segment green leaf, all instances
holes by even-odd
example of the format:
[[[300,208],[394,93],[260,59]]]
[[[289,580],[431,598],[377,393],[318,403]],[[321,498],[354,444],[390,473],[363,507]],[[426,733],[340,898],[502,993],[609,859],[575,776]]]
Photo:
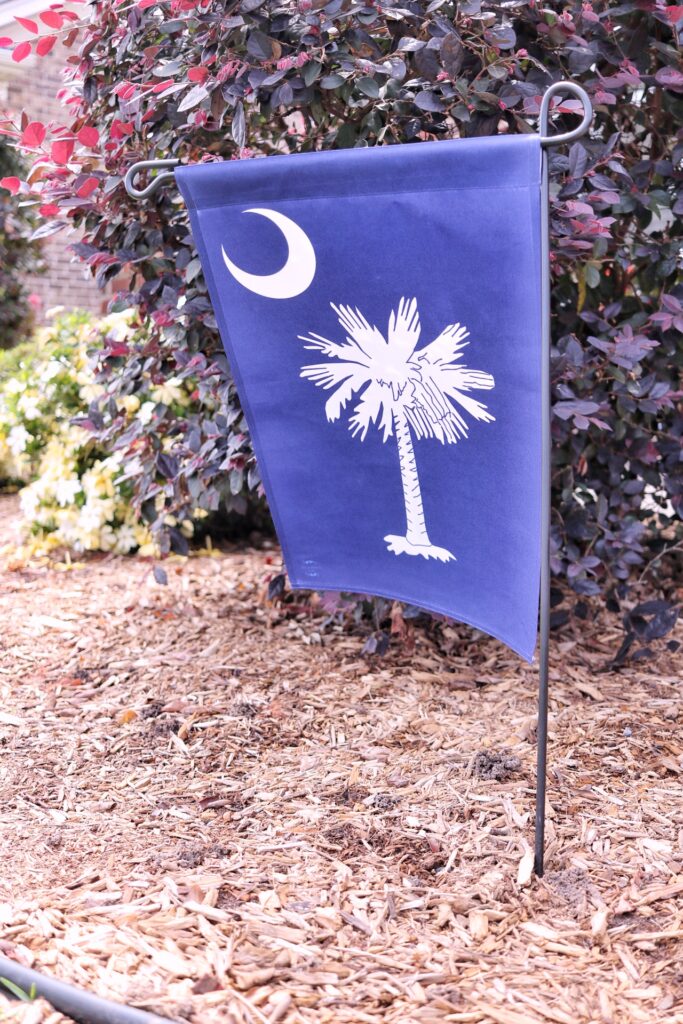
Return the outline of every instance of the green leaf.
[[[357,137],[355,128],[351,125],[347,123],[342,125],[337,132],[335,140],[335,144],[337,148],[352,148],[355,144]]]
[[[600,273],[598,268],[592,263],[588,263],[585,268],[585,280],[588,287],[593,288],[597,288],[600,283]]]
[[[434,112],[443,112],[445,108],[439,98],[433,92],[424,90],[417,93],[414,100],[416,106],[425,111]]]
[[[274,55],[274,51],[275,41],[259,30],[252,30],[247,39],[246,47],[249,54],[263,60],[271,60]]]
[[[405,36],[401,39],[396,50],[403,52],[415,52],[425,47],[425,42],[419,40],[412,37]]]
[[[244,482],[244,472],[242,468],[237,468],[230,471],[230,490],[233,495],[237,495],[241,492]]]
[[[231,135],[236,145],[241,148],[244,147],[246,140],[246,124],[243,104],[241,102],[236,105],[231,124]]]
[[[199,105],[204,99],[208,97],[209,93],[207,89],[204,85],[196,85],[191,89],[178,106],[177,109],[180,112],[191,109]]]
[[[176,59],[162,64],[153,70],[152,74],[163,79],[172,77],[178,73],[184,65],[182,59]]]
[[[379,98],[379,87],[375,79],[369,76],[366,76],[359,79],[356,84],[359,90],[365,95],[370,98]]]
[[[464,49],[458,37],[454,34],[449,34],[443,38],[440,52],[443,65],[445,70],[452,79],[456,79],[461,71],[464,59]]]
[[[314,60],[304,66],[302,73],[303,80],[306,86],[310,86],[319,76],[322,69],[322,65]]]
[[[190,283],[201,271],[201,264],[199,258],[195,258],[190,261],[185,269],[185,279],[186,283]]]
[[[5,988],[14,995],[14,997],[23,1002],[30,1002],[36,999],[36,989],[35,984],[32,984],[30,991],[26,992],[13,982],[8,979],[0,977],[0,985]]]

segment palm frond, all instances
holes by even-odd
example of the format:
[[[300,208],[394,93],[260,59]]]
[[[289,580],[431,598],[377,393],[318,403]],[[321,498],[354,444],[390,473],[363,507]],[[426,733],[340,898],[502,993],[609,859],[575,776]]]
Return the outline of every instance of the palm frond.
[[[301,368],[300,376],[313,381],[316,385],[328,389],[348,378],[355,375],[358,371],[358,364],[351,362],[311,364]]]
[[[364,353],[354,344],[338,344],[312,332],[307,336],[299,335],[298,338],[304,342],[306,349],[319,351],[332,358],[336,358],[342,360],[355,360],[364,365],[368,365],[368,360]]]
[[[421,362],[426,362],[433,365],[450,363],[459,357],[459,353],[469,344],[465,339],[470,336],[467,329],[456,323],[446,327],[437,338],[415,354],[417,359]]]
[[[340,325],[346,330],[348,335],[347,339],[350,344],[355,344],[365,356],[372,360],[381,359],[382,355],[386,350],[387,344],[383,336],[377,327],[370,325],[360,311],[347,306],[337,306],[331,302],[331,307],[337,315]]]
[[[463,394],[456,389],[449,389],[448,393],[450,398],[455,401],[461,406],[475,419],[484,422],[494,422],[495,418],[488,410],[484,404],[470,397]]]
[[[334,421],[338,419],[347,402],[359,391],[368,384],[368,377],[366,368],[360,369],[357,363],[343,362],[345,363],[315,364],[303,367],[299,376],[311,380],[315,385],[327,390],[336,389],[325,404],[325,410],[328,421]]]
[[[366,379],[360,380],[355,377],[351,377],[345,381],[334,391],[325,404],[325,411],[326,417],[329,422],[333,422],[340,418],[341,413],[354,394],[362,388],[367,383]]]
[[[371,424],[377,423],[378,429],[382,430],[384,443],[393,432],[393,411],[391,403],[387,401],[389,394],[387,390],[373,381],[362,395],[349,420],[349,427],[354,437],[360,435],[360,439],[364,440]]]
[[[474,418],[484,422],[492,422],[496,419],[487,409],[485,405],[465,393],[473,389],[480,390],[490,390],[496,385],[492,375],[483,371],[471,370],[463,366],[442,366],[430,367],[429,372],[435,387],[452,402],[455,402]]]
[[[407,419],[417,439],[433,438],[435,435],[434,430],[434,426],[426,411],[422,406],[416,404],[411,406],[407,406],[404,411]]]
[[[415,383],[410,403],[405,408],[406,415],[418,438],[433,437],[443,443],[454,443],[467,436],[467,423],[457,409],[452,405],[448,395],[441,390],[426,372],[420,381]]]
[[[388,343],[394,354],[407,361],[415,350],[421,332],[421,328],[416,299],[407,299],[402,297],[397,311],[392,310],[389,321],[388,330]]]
[[[456,365],[443,365],[434,368],[433,372],[439,381],[440,385],[444,390],[455,388],[462,391],[475,390],[492,390],[495,385],[494,377],[488,372],[470,369],[464,366]]]
[[[424,410],[416,407],[406,411],[406,416],[418,440],[426,438],[432,438],[437,440],[442,444],[454,444],[468,436],[468,425],[462,416],[454,409],[441,419],[436,421],[429,419]]]

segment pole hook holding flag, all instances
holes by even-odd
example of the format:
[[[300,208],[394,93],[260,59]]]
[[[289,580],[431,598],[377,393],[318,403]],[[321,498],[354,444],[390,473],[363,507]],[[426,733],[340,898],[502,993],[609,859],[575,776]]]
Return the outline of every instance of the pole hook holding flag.
[[[147,198],[154,194],[165,182],[175,181],[173,170],[166,170],[152,179],[146,187],[138,189],[135,184],[137,176],[141,171],[169,168],[174,168],[180,164],[180,159],[157,159],[138,161],[131,166],[124,177],[124,186],[129,196],[138,200]]]
[[[557,145],[575,140],[585,134],[589,129],[593,116],[592,104],[586,91],[579,85],[569,81],[561,81],[551,85],[543,95],[540,111],[540,141],[543,148]],[[554,135],[548,135],[550,106],[553,96],[569,92],[581,101],[583,108],[583,116],[580,124],[570,131]]]

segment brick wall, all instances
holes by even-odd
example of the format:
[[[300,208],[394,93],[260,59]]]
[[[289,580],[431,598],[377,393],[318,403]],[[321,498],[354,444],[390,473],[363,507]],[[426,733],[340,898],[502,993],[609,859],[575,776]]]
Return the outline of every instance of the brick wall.
[[[10,67],[4,61],[0,67],[0,105],[15,113],[26,112],[31,120],[66,122],[69,116],[68,110],[56,98],[56,94],[63,84],[61,73],[67,51],[58,46],[47,57],[30,59]],[[57,235],[50,236],[43,241],[43,252],[47,267],[46,274],[29,278],[29,290],[40,298],[39,317],[53,306],[61,305],[72,308],[81,308],[97,313],[104,312],[108,299],[107,293],[102,293],[87,275],[82,264],[76,261],[67,247],[79,238],[73,230],[65,229]]]

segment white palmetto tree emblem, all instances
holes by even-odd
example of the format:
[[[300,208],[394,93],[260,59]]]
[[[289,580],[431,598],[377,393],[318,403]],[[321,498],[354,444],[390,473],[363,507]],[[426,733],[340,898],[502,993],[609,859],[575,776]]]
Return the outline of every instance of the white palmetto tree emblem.
[[[455,557],[448,549],[432,545],[428,536],[412,438],[433,438],[444,444],[453,444],[469,435],[465,413],[478,421],[489,422],[495,420],[485,406],[467,393],[473,390],[491,390],[495,379],[487,372],[469,369],[460,362],[469,331],[458,323],[447,326],[436,339],[421,349],[417,348],[421,330],[416,300],[402,298],[396,311],[391,311],[386,339],[376,326],[371,326],[358,309],[331,304],[346,335],[345,343],[339,344],[313,333],[300,337],[307,349],[320,351],[332,361],[304,366],[300,374],[331,393],[325,405],[327,420],[334,423],[354,396],[360,396],[349,421],[351,433],[364,441],[371,423],[381,430],[383,442],[394,435],[397,442],[406,518],[406,534],[385,536],[389,551],[448,561]]]

